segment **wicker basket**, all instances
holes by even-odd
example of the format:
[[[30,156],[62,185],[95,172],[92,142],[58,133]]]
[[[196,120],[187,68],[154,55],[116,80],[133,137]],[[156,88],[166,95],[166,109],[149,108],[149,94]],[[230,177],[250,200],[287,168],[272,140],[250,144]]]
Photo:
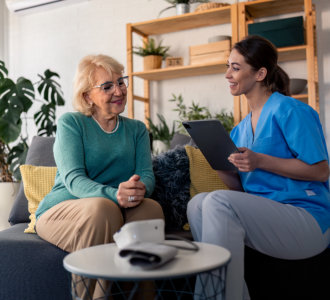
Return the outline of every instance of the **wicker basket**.
[[[205,3],[201,4],[196,7],[195,12],[199,12],[207,10],[221,7],[230,5],[227,3],[210,2],[209,3]]]
[[[144,70],[149,70],[161,68],[162,60],[162,56],[154,55],[149,55],[144,57]]]

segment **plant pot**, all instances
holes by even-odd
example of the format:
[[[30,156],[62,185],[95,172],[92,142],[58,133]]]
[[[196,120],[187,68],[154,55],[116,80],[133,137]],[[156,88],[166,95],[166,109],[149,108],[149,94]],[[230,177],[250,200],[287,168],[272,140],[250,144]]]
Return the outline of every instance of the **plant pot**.
[[[190,5],[185,3],[180,3],[176,4],[176,13],[177,15],[181,15],[187,13],[191,12],[190,11]]]
[[[144,57],[144,70],[149,70],[161,68],[162,62],[162,56],[156,55],[149,55]]]
[[[8,221],[9,214],[13,204],[19,188],[20,183],[18,182],[0,182],[0,193],[1,197],[0,202],[0,230],[7,229],[10,225]]]

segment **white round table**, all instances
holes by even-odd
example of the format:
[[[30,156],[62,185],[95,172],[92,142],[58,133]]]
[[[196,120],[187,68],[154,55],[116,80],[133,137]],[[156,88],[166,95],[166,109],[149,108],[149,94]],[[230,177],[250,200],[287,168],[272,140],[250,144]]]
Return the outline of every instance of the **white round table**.
[[[209,294],[210,291],[203,291],[210,288],[210,284],[213,288],[216,284],[216,291],[212,291],[212,294],[224,293],[224,286],[226,267],[230,259],[230,252],[224,248],[214,245],[194,242],[199,246],[199,251],[192,251],[180,249],[174,259],[155,269],[149,270],[145,270],[118,263],[117,255],[119,250],[115,243],[100,245],[87,248],[68,254],[64,259],[63,263],[66,270],[75,275],[79,275],[82,278],[89,278],[108,280],[112,282],[117,282],[124,281],[138,283],[145,280],[159,281],[156,289],[158,295],[164,288],[168,294],[169,290],[166,287],[171,280],[170,285],[177,296],[181,293],[193,295],[197,288],[186,285],[191,282],[191,278],[201,280],[202,289],[197,293]],[[168,240],[164,242],[169,245],[190,247],[190,245],[183,241]],[[172,281],[179,278],[184,279],[184,286],[182,292]],[[72,296],[76,296],[74,290]],[[107,293],[105,297],[110,296]]]

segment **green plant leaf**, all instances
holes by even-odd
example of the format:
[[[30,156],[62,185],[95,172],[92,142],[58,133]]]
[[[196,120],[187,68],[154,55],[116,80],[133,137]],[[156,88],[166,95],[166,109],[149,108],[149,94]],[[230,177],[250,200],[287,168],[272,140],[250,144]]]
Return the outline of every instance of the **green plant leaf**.
[[[149,123],[149,130],[152,134],[153,140],[158,140],[162,141],[168,146],[170,145],[170,141],[171,141],[175,133],[175,123],[173,122],[171,130],[170,128],[169,128],[163,115],[157,114],[157,117],[160,123],[157,125],[154,124],[150,118],[147,118],[147,119]]]
[[[50,103],[49,104],[45,104],[41,107],[40,111],[34,114],[34,118],[35,122],[38,126],[38,135],[43,136],[54,136],[56,132],[56,127],[55,123],[56,115],[56,108],[54,104]]]
[[[143,57],[145,56],[152,55],[158,55],[163,57],[164,58],[168,56],[167,52],[168,52],[170,48],[171,47],[167,46],[168,47],[162,46],[162,42],[161,40],[157,46],[156,43],[154,39],[153,38],[149,38],[148,41],[143,41],[143,46],[141,47],[133,47],[133,49],[136,49],[133,53]]]
[[[22,139],[20,142],[11,149],[8,155],[8,163],[10,166],[9,170],[12,173],[16,180],[21,180],[21,176],[19,168],[19,166],[25,163],[28,149],[28,146],[25,139]]]
[[[191,105],[187,108],[184,102],[182,95],[177,96],[172,93],[172,98],[168,100],[171,102],[175,102],[176,106],[177,107],[172,110],[177,112],[179,120],[176,120],[176,123],[178,123],[178,132],[185,134],[187,134],[186,129],[183,127],[182,122],[188,120],[193,120],[214,119],[219,119],[222,123],[227,131],[230,132],[234,126],[234,118],[232,112],[227,113],[223,108],[220,113],[212,114],[206,106],[201,106],[193,101]]]
[[[23,112],[27,112],[32,105],[34,98],[34,89],[32,84],[30,80],[25,79],[24,77],[20,77],[15,84],[11,79],[7,78],[3,79],[0,88],[0,116],[8,109],[16,109],[17,107]]]
[[[62,95],[61,89],[59,84],[52,77],[56,77],[60,78],[58,74],[47,69],[44,73],[44,76],[38,74],[41,80],[39,82],[37,87],[38,91],[42,96],[45,101],[52,103],[55,105],[61,106],[64,105],[65,101]]]
[[[1,81],[0,88],[0,138],[3,142],[7,144],[13,142],[20,136],[22,122],[20,118],[22,113],[28,111],[32,105],[34,97],[34,89],[32,84],[30,80],[25,79],[24,77],[20,77],[15,84],[10,78],[5,78]]]
[[[39,103],[35,99],[35,89],[31,81],[23,77],[18,78],[16,83],[11,79],[7,77],[8,73],[4,62],[0,60],[0,181],[12,181],[13,177],[20,179],[19,165],[24,163],[28,147],[26,139],[21,136],[22,126],[22,115],[28,112],[33,103]],[[47,69],[42,76],[39,74],[40,80],[37,84],[37,89],[44,99],[39,100],[44,103],[40,106],[40,110],[36,112],[34,116],[35,122],[38,128],[38,134],[50,136],[56,132],[56,107],[65,103],[60,86],[55,79],[60,77],[58,74]],[[10,146],[14,143],[14,147]]]
[[[5,68],[5,64],[4,62],[0,60],[0,80],[1,80],[7,77],[8,73],[8,71],[6,67]]]
[[[10,114],[7,114],[6,116],[0,119],[0,138],[4,143],[8,144],[16,140],[19,136],[21,131],[22,121],[20,120],[16,121],[18,122],[13,122],[11,118],[10,119]]]

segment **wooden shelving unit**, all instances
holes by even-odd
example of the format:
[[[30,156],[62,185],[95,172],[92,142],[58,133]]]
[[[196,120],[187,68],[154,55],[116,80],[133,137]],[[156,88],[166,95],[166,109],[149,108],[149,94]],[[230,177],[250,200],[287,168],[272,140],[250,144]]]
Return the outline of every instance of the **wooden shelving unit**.
[[[307,77],[308,94],[291,95],[294,97],[312,106],[315,110],[319,112],[318,85],[318,71],[315,40],[316,42],[315,31],[316,26],[315,15],[315,11],[311,0],[258,0],[251,2],[242,2],[238,4],[239,39],[241,39],[248,34],[248,24],[252,23],[256,19],[284,14],[301,12],[304,17],[305,41],[305,45],[295,46],[290,47],[278,48],[279,56],[279,62],[303,60],[306,60],[307,64],[307,69],[308,79]],[[235,113],[236,116],[240,116],[238,121],[245,117],[249,110],[247,103],[243,97],[239,100],[234,107]]]
[[[318,76],[315,37],[315,12],[311,0],[254,0],[256,1],[243,2],[205,11],[189,13],[178,16],[156,19],[149,21],[131,24],[127,24],[127,68],[128,74],[131,78],[138,77],[144,79],[144,93],[142,97],[134,93],[134,83],[131,79],[128,96],[128,116],[134,119],[134,101],[140,101],[144,102],[145,120],[150,116],[150,81],[156,81],[193,76],[224,73],[226,70],[226,61],[220,61],[216,63],[203,64],[199,65],[190,65],[135,72],[133,69],[133,57],[132,48],[133,34],[139,35],[146,41],[150,35],[156,35],[203,27],[230,23],[232,26],[232,45],[236,42],[247,35],[247,25],[257,19],[284,14],[301,12],[304,17],[306,37],[306,41],[305,45],[281,48],[278,49],[280,62],[300,60],[307,60],[308,88],[308,94],[296,95],[292,95],[296,98],[310,105],[319,112],[318,91]],[[238,123],[249,111],[246,101],[237,96],[233,98],[234,104],[234,115],[235,123]]]
[[[237,15],[237,5],[235,4],[200,12],[193,12],[182,15],[157,19],[149,21],[131,24],[127,24],[127,64],[128,74],[131,78],[138,77],[144,79],[144,96],[139,96],[134,93],[134,83],[132,79],[128,92],[128,117],[134,118],[134,101],[140,101],[144,102],[145,109],[145,120],[150,116],[150,100],[149,81],[155,81],[192,76],[197,76],[211,74],[224,73],[226,69],[226,61],[197,65],[190,65],[159,69],[147,71],[134,72],[133,67],[133,58],[132,47],[133,33],[141,36],[144,40],[148,39],[149,35],[154,35],[163,34],[185,30],[230,23],[232,24],[232,44],[238,40]]]
[[[223,73],[226,71],[226,61],[208,64],[196,65],[190,65],[174,67],[169,68],[157,69],[148,71],[140,72],[136,72],[132,73],[133,76],[137,76],[144,79],[149,80],[154,80],[156,81],[169,79],[186,77],[193,76],[212,74]]]

